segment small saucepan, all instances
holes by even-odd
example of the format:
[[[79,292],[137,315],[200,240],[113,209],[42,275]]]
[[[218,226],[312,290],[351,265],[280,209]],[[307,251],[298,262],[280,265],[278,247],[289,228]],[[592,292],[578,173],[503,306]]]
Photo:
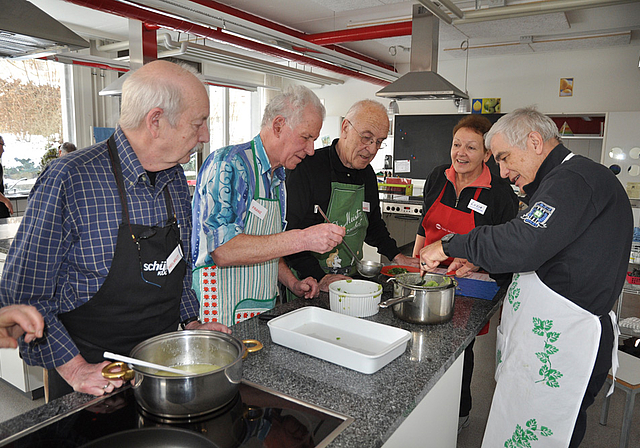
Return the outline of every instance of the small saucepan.
[[[405,321],[420,324],[435,324],[447,322],[453,317],[455,292],[457,281],[450,277],[437,274],[425,274],[424,278],[418,273],[404,273],[388,279],[395,282],[393,298],[380,303],[378,307],[383,308],[391,307],[395,316]]]
[[[235,398],[242,375],[242,363],[247,354],[262,349],[260,341],[250,340],[241,341],[230,335],[214,331],[200,330],[184,330],[160,335],[142,342],[132,349],[130,357],[166,366],[177,367],[185,366],[194,367],[185,371],[183,376],[167,376],[167,374],[147,367],[134,366],[130,370],[125,363],[115,362],[108,365],[103,369],[103,376],[108,379],[134,380],[133,390],[135,399],[142,409],[154,415],[171,418],[182,417],[192,417],[205,414],[222,407]]]

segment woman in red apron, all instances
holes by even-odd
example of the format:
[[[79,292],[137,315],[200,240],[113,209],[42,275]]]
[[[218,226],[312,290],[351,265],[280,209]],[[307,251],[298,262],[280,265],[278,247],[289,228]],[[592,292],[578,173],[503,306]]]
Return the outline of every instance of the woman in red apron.
[[[467,115],[454,127],[451,151],[451,166],[443,165],[435,168],[425,183],[424,192],[424,215],[417,234],[413,252],[413,256],[419,256],[420,249],[450,233],[465,234],[476,226],[501,224],[514,218],[518,210],[518,199],[508,182],[490,171],[487,163],[492,153],[484,147],[483,135],[490,129],[491,123],[487,118],[480,115]],[[473,348],[475,338],[465,351],[460,409],[460,418],[459,429],[468,425],[468,418],[472,403],[470,387],[474,361]],[[510,281],[511,274],[492,277],[500,284]],[[479,334],[487,333],[488,325]],[[444,264],[449,265],[452,259],[448,259]]]

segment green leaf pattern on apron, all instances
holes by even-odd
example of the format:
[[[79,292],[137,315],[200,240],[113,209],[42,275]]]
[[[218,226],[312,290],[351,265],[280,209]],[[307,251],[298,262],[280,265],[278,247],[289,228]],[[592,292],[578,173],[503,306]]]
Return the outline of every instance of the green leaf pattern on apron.
[[[540,440],[538,436],[545,437],[551,436],[553,433],[550,429],[544,426],[538,427],[536,419],[531,419],[526,422],[526,429],[522,427],[518,424],[511,438],[504,442],[504,448],[531,448],[531,442]],[[539,433],[537,436],[535,432]]]
[[[517,281],[520,275],[516,273],[513,276],[512,282],[508,291],[507,297],[509,302],[512,306],[514,311],[517,311],[520,306],[521,302],[516,301],[520,293],[520,288],[518,288],[518,283]]]
[[[532,332],[541,337],[545,337],[544,351],[540,352],[536,352],[536,355],[543,364],[538,373],[544,378],[535,383],[545,381],[547,386],[554,388],[560,387],[558,380],[564,375],[559,371],[551,368],[551,362],[550,357],[559,351],[557,347],[551,344],[559,339],[560,333],[550,331],[553,325],[553,320],[544,320],[534,317],[533,320],[533,327]]]

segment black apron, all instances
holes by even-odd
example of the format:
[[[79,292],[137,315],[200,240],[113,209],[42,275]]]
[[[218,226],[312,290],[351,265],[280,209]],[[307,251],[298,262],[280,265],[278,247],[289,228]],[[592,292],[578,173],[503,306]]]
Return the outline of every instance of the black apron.
[[[181,242],[180,231],[173,209],[168,187],[163,188],[168,219],[164,226],[147,226],[130,223],[121,167],[113,135],[107,143],[122,206],[122,222],[119,227],[115,252],[108,275],[98,292],[86,303],[71,311],[58,316],[87,362],[98,363],[104,361],[103,351],[127,355],[137,344],[157,335],[177,330],[180,316],[180,308],[186,265],[183,257],[170,274],[166,271],[166,260]],[[49,373],[49,398],[54,399],[52,377],[58,375],[54,368]]]

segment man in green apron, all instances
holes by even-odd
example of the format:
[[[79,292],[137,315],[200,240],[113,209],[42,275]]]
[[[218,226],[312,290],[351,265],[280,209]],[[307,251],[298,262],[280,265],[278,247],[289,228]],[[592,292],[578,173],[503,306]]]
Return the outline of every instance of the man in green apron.
[[[313,209],[318,204],[325,212],[330,221],[346,228],[345,243],[361,258],[364,241],[396,264],[418,266],[418,260],[401,254],[395,242],[390,236],[380,212],[376,174],[370,164],[388,135],[389,121],[385,107],[380,102],[364,100],[356,103],[350,108],[342,122],[340,137],[329,146],[318,150],[313,158],[306,159],[294,170],[287,173],[286,180],[289,193],[287,215],[289,228],[305,229],[323,222],[323,217]],[[327,291],[329,284],[356,273],[355,262],[343,243],[328,251],[307,251],[286,257],[288,263],[302,277],[310,276],[318,280],[321,290]]]
[[[297,279],[281,257],[304,250],[330,250],[343,240],[345,229],[335,224],[322,224],[306,230],[285,231],[286,191],[284,181],[284,168],[293,169],[305,157],[314,153],[314,142],[319,135],[325,113],[324,107],[315,94],[305,87],[296,85],[273,98],[265,109],[260,132],[252,141],[219,149],[209,156],[199,171],[193,203],[193,286],[201,302],[201,322],[216,322],[231,325],[257,315],[273,307],[278,293],[278,281],[300,296],[313,297],[319,294],[317,282],[312,278]]]
[[[628,264],[633,231],[633,217],[627,193],[612,172],[596,162],[572,153],[562,145],[557,124],[531,107],[517,110],[501,118],[485,136],[486,146],[492,150],[502,175],[524,191],[529,207],[519,213],[518,217],[502,225],[477,227],[465,235],[448,236],[422,249],[419,258],[424,269],[432,268],[449,256],[467,259],[491,272],[515,272],[506,297],[497,336],[496,387],[482,447],[512,446],[577,447],[584,436],[586,425],[586,409],[593,403],[611,368],[614,376],[617,366],[617,325],[612,309],[622,289]],[[458,263],[450,267],[462,274],[467,268]]]

